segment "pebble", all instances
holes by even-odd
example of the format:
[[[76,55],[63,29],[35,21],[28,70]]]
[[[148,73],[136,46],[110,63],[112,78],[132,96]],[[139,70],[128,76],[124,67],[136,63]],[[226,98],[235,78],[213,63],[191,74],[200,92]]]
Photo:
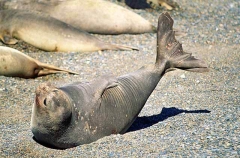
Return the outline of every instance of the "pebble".
[[[187,78],[186,77],[185,74],[182,74],[180,77],[183,79]]]

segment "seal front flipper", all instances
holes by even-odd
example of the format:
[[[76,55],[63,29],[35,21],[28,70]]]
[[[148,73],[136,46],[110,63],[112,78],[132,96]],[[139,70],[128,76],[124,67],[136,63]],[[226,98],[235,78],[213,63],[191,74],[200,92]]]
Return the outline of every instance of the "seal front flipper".
[[[98,46],[102,48],[101,50],[137,50],[138,52],[139,49],[135,47],[122,45],[114,44],[107,43],[101,42],[101,45]]]
[[[3,43],[7,44],[12,45],[16,44],[18,41],[18,40],[7,34],[3,35],[2,35],[1,39]]]
[[[105,90],[118,86],[118,82],[115,77],[109,75],[105,75],[91,83],[88,83],[88,84],[91,88],[92,89],[94,90],[92,95],[93,95],[96,100],[100,99],[105,91]]]

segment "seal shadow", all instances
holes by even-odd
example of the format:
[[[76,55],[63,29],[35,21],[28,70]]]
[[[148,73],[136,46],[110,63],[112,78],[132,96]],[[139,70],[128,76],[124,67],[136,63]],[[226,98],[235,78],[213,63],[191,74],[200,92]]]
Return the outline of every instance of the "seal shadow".
[[[173,107],[167,108],[163,107],[161,113],[156,115],[149,116],[137,117],[133,124],[130,127],[125,133],[131,132],[143,129],[151,126],[159,122],[166,120],[167,118],[175,116],[182,113],[209,113],[212,111],[206,110],[186,110],[180,109]]]

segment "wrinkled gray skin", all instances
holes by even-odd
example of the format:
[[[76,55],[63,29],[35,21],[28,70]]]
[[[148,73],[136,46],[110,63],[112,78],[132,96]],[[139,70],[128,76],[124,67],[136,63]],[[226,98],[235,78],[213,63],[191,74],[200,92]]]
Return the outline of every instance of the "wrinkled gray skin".
[[[108,76],[103,77],[90,83],[75,83],[58,88],[47,84],[40,85],[36,91],[35,105],[33,106],[33,110],[31,126],[32,131],[35,137],[39,142],[46,143],[58,148],[68,148],[87,143],[90,143],[105,136],[118,133],[123,133],[129,128],[140,112],[147,100],[166,71],[167,71],[173,68],[178,68],[191,71],[202,72],[208,69],[206,65],[203,61],[196,59],[190,54],[183,52],[181,44],[175,39],[174,31],[172,29],[173,21],[168,13],[164,13],[159,16],[158,29],[157,56],[155,64],[144,67],[134,72],[116,78]]]
[[[0,0],[1,8],[9,9],[13,9],[32,10],[42,12],[71,25],[77,28],[85,31],[90,33],[105,34],[125,34],[123,33],[134,34],[152,32],[156,32],[156,28],[148,21],[132,11],[113,3],[103,0],[16,0]]]
[[[38,13],[30,11],[16,10],[10,9],[8,10],[0,10],[0,38],[4,43],[9,44],[14,44],[20,39],[40,49],[47,51],[72,52],[70,51],[79,52],[90,52],[102,50],[107,50],[111,49],[116,50],[128,50],[137,49],[132,47],[116,45],[107,43],[101,41],[97,38],[84,31],[75,28],[63,22],[42,13]]]

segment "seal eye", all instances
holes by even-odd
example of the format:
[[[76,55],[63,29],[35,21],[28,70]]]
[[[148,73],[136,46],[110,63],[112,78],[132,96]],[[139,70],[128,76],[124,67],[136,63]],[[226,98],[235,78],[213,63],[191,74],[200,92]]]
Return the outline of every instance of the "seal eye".
[[[43,103],[46,107],[46,97],[43,102]]]

